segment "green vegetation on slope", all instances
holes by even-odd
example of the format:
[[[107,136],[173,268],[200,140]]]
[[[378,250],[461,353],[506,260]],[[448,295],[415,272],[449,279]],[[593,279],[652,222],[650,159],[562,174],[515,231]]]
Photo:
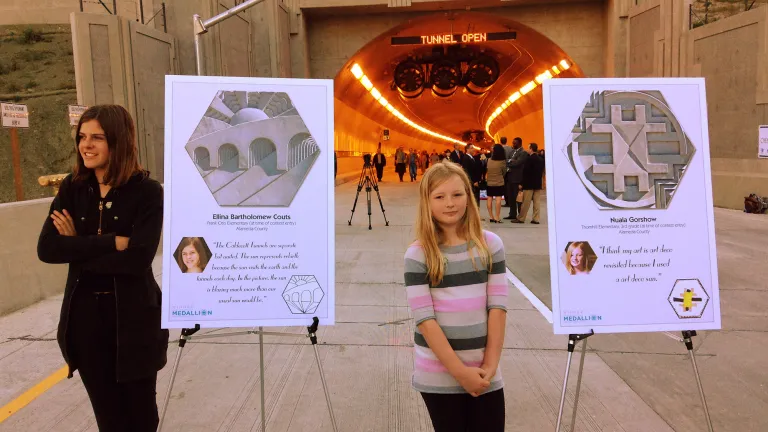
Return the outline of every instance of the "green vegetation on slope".
[[[70,172],[75,156],[71,130],[67,117],[67,106],[77,103],[70,27],[66,25],[37,25],[33,26],[10,26],[0,27],[0,101],[27,104],[30,114],[30,129],[19,129],[19,136],[24,194],[26,200],[51,196],[52,190],[38,185],[38,176]],[[10,136],[8,129],[1,129],[0,134],[0,203],[16,201],[15,195]]]

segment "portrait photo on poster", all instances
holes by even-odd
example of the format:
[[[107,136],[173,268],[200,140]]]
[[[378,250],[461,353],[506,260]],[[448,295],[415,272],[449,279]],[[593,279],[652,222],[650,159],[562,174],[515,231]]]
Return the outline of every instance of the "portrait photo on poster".
[[[562,257],[564,266],[569,275],[587,275],[591,272],[595,265],[597,260],[597,256],[588,242],[583,241],[568,242]]]
[[[205,239],[201,237],[183,237],[173,255],[182,273],[203,273],[211,259],[212,254]]]

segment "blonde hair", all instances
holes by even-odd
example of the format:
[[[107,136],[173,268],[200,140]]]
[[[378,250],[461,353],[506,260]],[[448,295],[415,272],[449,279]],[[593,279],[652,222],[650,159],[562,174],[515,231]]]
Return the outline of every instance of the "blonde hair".
[[[590,246],[587,242],[576,241],[572,243],[567,247],[565,260],[565,264],[569,274],[573,275],[577,272],[575,268],[571,265],[571,258],[575,249],[580,249],[582,252],[582,263],[583,271],[590,271],[590,261],[594,253]]]
[[[478,270],[472,250],[473,246],[478,248],[483,265],[490,271],[492,262],[491,255],[482,229],[479,209],[473,197],[470,181],[463,169],[455,163],[432,164],[425,173],[420,183],[418,211],[416,221],[416,239],[423,249],[428,271],[428,278],[431,285],[435,286],[442,282],[446,266],[443,256],[438,246],[445,240],[438,223],[433,219],[430,203],[431,193],[438,187],[454,176],[458,176],[462,181],[467,199],[467,206],[464,216],[459,222],[457,234],[468,242],[468,251],[476,272]]]

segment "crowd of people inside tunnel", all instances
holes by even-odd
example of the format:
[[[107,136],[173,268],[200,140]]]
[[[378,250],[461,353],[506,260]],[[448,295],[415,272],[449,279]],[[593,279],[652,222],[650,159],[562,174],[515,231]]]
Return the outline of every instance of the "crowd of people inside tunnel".
[[[491,223],[503,223],[505,219],[517,224],[525,223],[532,206],[531,224],[540,224],[540,197],[544,188],[545,154],[544,149],[539,149],[537,143],[531,143],[524,150],[522,138],[516,136],[510,146],[506,137],[502,137],[491,149],[483,149],[470,143],[465,145],[455,144],[454,149],[441,152],[434,150],[430,153],[412,148],[398,147],[395,153],[395,170],[401,183],[407,171],[411,182],[417,181],[419,175],[423,175],[429,166],[447,161],[461,165],[471,181],[476,202],[479,206],[481,198],[485,198]],[[374,157],[374,162],[379,182],[383,177],[386,160],[380,145]],[[509,208],[508,216],[501,218],[501,207]]]

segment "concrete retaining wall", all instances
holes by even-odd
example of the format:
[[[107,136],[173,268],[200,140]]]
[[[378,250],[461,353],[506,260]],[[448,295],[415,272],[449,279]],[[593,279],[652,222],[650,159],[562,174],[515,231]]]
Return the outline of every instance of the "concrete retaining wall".
[[[33,304],[47,297],[63,292],[68,265],[53,265],[42,263],[37,256],[37,241],[43,224],[48,212],[52,198],[41,199],[0,205],[0,238],[2,242],[0,249],[0,316]]]

